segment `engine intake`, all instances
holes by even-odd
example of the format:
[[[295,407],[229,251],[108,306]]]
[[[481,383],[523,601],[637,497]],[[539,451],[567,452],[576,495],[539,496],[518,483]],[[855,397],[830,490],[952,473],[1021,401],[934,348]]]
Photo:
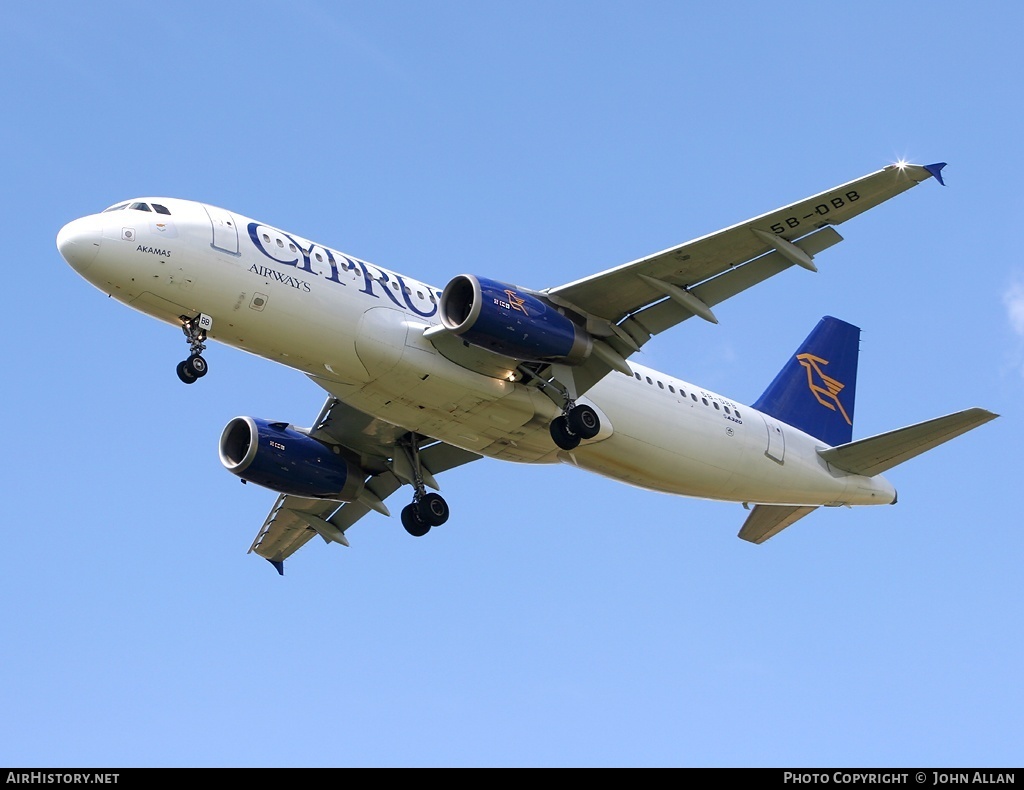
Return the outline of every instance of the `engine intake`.
[[[279,493],[303,497],[349,502],[355,500],[362,491],[366,475],[359,467],[332,451],[330,447],[284,423],[249,417],[236,417],[227,424],[220,439],[219,452],[221,463],[233,474]]]
[[[573,365],[582,363],[592,352],[592,341],[589,334],[552,306],[533,295],[509,284],[471,275],[459,275],[452,279],[443,291],[439,311],[443,326],[472,345],[519,360],[538,362],[560,362]]]

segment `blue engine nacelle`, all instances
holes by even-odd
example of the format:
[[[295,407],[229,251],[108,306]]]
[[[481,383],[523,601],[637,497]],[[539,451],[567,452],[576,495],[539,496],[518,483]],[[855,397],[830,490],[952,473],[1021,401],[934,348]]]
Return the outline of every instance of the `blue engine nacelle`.
[[[362,490],[365,478],[363,470],[335,452],[328,446],[292,428],[289,424],[248,417],[236,417],[227,424],[220,439],[219,451],[221,463],[235,475],[279,493],[304,497],[348,502],[356,499]]]
[[[471,275],[459,275],[452,279],[443,291],[439,311],[443,326],[470,344],[518,360],[540,362],[558,362],[574,365],[583,362],[591,353],[592,341],[588,333],[548,303],[511,285]]]

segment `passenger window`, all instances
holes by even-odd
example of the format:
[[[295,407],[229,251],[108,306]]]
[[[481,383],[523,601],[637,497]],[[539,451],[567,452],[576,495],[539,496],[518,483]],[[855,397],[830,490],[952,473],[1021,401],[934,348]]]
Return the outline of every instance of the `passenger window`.
[[[675,388],[671,385],[670,384],[668,388],[670,392],[674,394],[675,392]]]
[[[283,242],[279,237],[276,241],[278,247],[283,248],[284,246]]]
[[[702,397],[701,399],[702,403],[706,406],[709,405],[708,401],[706,397]]]
[[[151,210],[149,206],[145,203],[139,202],[131,204],[130,209],[150,212]]]
[[[663,382],[659,381],[658,382],[658,386],[660,389],[664,389],[665,388]]]
[[[731,414],[730,408],[727,406],[724,407],[725,412],[727,415]]]
[[[713,405],[716,410],[720,410],[720,406],[719,406],[718,402],[713,402]]]
[[[263,238],[264,243],[268,243],[268,245],[271,241],[271,240],[268,234],[263,234],[262,238]]]
[[[735,415],[738,418],[742,417],[741,416],[738,410],[736,410]]]
[[[152,207],[155,212],[166,215],[170,215],[171,213],[165,206],[158,204],[152,204]]]
[[[646,377],[646,382],[649,384],[654,384],[650,376]]]
[[[691,397],[694,402],[698,401],[697,400],[697,398],[696,394],[692,393],[691,392]]]
[[[634,375],[637,380],[641,380],[641,375],[637,372],[635,372]]]

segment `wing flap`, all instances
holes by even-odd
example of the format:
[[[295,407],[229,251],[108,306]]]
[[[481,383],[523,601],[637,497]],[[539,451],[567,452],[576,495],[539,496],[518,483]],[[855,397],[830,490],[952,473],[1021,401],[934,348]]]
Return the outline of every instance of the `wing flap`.
[[[615,322],[663,297],[663,293],[635,275],[640,274],[683,288],[690,288],[729,269],[759,257],[775,249],[755,229],[793,242],[822,227],[840,224],[932,177],[933,172],[923,165],[892,165],[863,177],[730,227],[592,276],[544,291],[555,302],[571,305],[583,312]]]
[[[778,252],[771,252],[741,266],[731,269],[689,291],[707,306],[714,306],[737,294],[762,282],[794,265],[794,261]],[[618,327],[633,340],[628,343],[614,335],[603,338],[605,342],[626,359],[654,336],[694,316],[694,312],[678,301],[667,298],[628,317]],[[581,366],[574,369],[575,383],[579,394],[583,394],[612,370],[610,364],[593,355]],[[796,242],[795,246],[807,255],[812,256],[842,241],[842,237],[833,227],[825,227]]]
[[[741,539],[757,544],[761,544],[813,511],[817,508],[810,506],[792,506],[756,505],[746,520],[738,535]]]
[[[305,512],[319,518],[325,519],[337,508],[339,503],[310,499],[287,495],[280,495],[271,509],[248,552],[257,554],[277,565],[307,543],[317,532],[296,511]]]
[[[955,413],[838,446],[818,451],[819,456],[838,469],[853,474],[873,476],[883,473],[889,469],[992,420],[999,416],[982,408],[972,408]]]
[[[795,262],[774,251],[743,265],[731,269],[691,289],[691,293],[710,307],[721,303],[743,291],[752,287],[793,266]],[[638,321],[650,336],[660,333],[693,316],[693,312],[677,302],[667,299],[643,309],[632,315],[627,321]],[[833,227],[825,227],[796,242],[794,246],[811,256],[815,255],[842,241],[842,237]]]

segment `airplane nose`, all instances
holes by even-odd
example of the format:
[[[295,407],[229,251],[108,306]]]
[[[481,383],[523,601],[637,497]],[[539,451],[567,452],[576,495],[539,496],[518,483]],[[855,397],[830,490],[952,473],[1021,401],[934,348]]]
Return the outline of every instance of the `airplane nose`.
[[[87,217],[72,221],[64,226],[59,232],[56,239],[57,247],[64,260],[81,274],[90,266],[97,256],[102,238],[102,232],[94,218]]]

